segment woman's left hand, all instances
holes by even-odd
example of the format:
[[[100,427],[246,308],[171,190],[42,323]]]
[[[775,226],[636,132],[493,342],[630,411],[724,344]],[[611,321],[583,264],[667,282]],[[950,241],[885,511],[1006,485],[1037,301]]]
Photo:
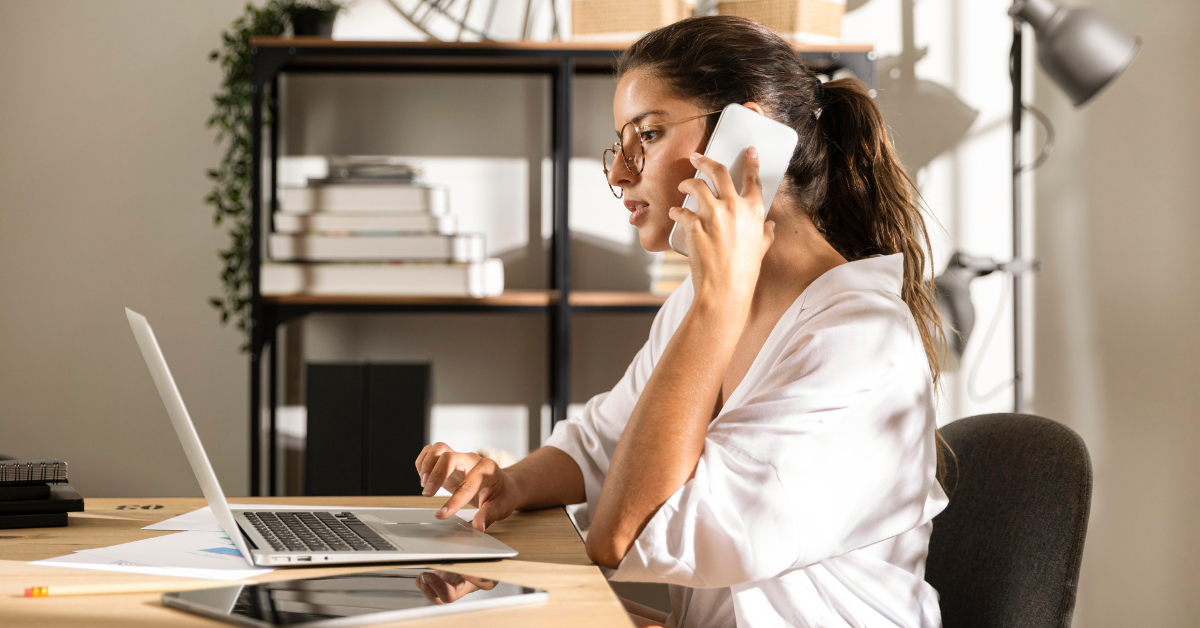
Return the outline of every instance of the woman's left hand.
[[[722,304],[736,304],[748,307],[754,291],[763,257],[774,240],[774,222],[765,220],[766,210],[763,206],[758,154],[753,146],[745,153],[742,193],[738,194],[727,168],[714,160],[693,152],[692,163],[713,182],[717,191],[716,196],[703,180],[696,178],[683,180],[677,188],[695,198],[700,209],[696,212],[680,207],[670,207],[669,216],[685,228],[688,254],[697,302],[703,299]]]

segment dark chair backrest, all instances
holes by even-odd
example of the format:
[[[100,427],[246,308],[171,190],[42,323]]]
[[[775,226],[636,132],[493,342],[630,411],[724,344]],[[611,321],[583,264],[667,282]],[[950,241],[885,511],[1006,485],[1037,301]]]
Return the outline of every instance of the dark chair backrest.
[[[957,458],[947,456],[946,484],[951,495],[949,506],[934,519],[925,579],[938,590],[944,628],[1069,628],[1071,621],[1090,506],[1092,482],[1091,462],[1082,439],[1066,426],[1038,416],[1018,414],[993,414],[966,418],[951,423],[940,431]]]

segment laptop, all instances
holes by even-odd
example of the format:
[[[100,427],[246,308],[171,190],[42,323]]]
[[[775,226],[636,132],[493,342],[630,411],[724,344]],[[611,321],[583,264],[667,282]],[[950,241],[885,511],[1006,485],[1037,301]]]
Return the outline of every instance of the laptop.
[[[146,318],[126,307],[126,314],[137,342],[207,502],[221,527],[251,565],[278,567],[409,561],[436,561],[507,558],[517,556],[516,551],[457,517],[441,520],[434,517],[435,509],[316,507],[303,509],[251,508],[228,504],[153,332]]]

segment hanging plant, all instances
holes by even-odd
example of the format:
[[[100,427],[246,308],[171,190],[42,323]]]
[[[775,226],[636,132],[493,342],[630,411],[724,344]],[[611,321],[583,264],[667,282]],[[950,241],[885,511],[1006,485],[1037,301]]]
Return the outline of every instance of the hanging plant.
[[[291,22],[292,13],[317,10],[331,18],[342,7],[330,0],[269,0],[259,8],[248,3],[243,14],[222,35],[222,49],[211,51],[209,59],[220,64],[223,74],[221,89],[212,97],[216,108],[205,124],[217,130],[216,141],[225,145],[219,165],[206,173],[215,186],[203,201],[214,208],[214,224],[219,227],[229,223],[230,245],[217,253],[224,266],[220,274],[225,294],[209,299],[210,304],[219,311],[222,323],[227,324],[231,318],[236,320],[238,329],[245,334],[249,327],[249,281],[252,199],[251,185],[253,133],[263,131],[252,127],[251,37],[260,36],[283,36]],[[263,125],[270,125],[269,113],[264,112]],[[248,343],[243,343],[242,350],[248,349]]]

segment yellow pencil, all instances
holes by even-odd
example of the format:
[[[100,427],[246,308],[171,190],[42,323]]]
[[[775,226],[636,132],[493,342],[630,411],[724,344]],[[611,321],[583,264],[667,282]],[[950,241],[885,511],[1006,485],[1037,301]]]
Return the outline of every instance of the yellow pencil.
[[[249,583],[241,581],[223,583],[219,585],[191,587],[181,586],[177,583],[123,583],[79,585],[43,586],[24,588],[24,597],[35,597],[124,594],[163,592],[186,589],[212,588],[214,586],[232,586]]]

